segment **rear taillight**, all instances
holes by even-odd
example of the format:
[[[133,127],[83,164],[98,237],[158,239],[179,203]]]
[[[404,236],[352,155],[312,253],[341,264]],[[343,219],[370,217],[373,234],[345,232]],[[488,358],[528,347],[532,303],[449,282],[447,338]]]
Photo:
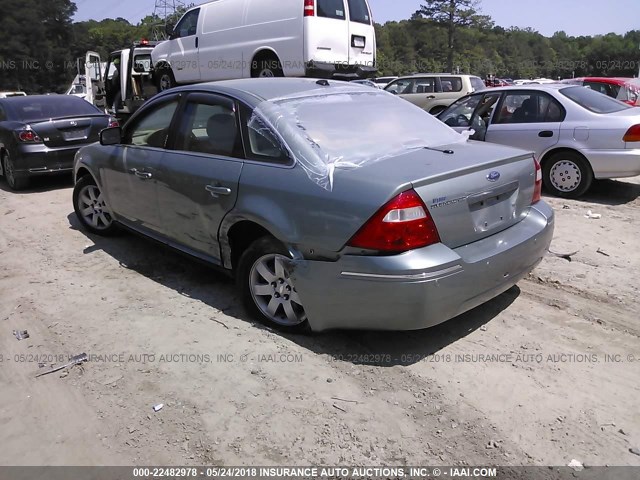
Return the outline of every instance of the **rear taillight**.
[[[370,219],[360,229],[347,244],[352,247],[368,249],[379,251],[398,253],[427,246],[441,241],[435,224],[422,200],[414,190],[408,190],[398,195],[386,204]]]
[[[33,130],[28,129],[17,131],[17,136],[20,141],[24,143],[42,143],[42,140]]]
[[[113,117],[110,117],[109,119],[108,128],[119,127],[120,125],[117,119]]]
[[[532,204],[538,203],[541,199],[542,187],[542,169],[540,164],[534,156],[535,172],[535,183],[533,196],[532,200]]]
[[[640,142],[640,124],[637,124],[628,129],[628,130],[624,136],[623,139],[624,142]]]
[[[315,0],[304,0],[304,16],[306,17],[315,15]]]

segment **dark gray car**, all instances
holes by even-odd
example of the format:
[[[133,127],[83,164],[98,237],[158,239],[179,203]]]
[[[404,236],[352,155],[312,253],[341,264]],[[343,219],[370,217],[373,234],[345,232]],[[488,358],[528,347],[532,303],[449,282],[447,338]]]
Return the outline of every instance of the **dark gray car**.
[[[30,176],[70,172],[73,168],[73,160],[76,153],[82,146],[97,142],[100,130],[117,125],[116,121],[81,98],[64,95],[34,95],[32,96],[17,96],[0,100],[0,172],[5,178],[10,188],[17,190],[26,188]]]
[[[235,276],[246,308],[257,317],[280,328],[324,330],[329,328],[418,329],[441,323],[502,293],[528,274],[541,260],[553,236],[553,210],[540,198],[541,174],[531,153],[509,147],[471,142],[419,108],[382,91],[347,83],[305,79],[247,79],[182,87],[161,93],[144,106],[123,128],[108,129],[101,133],[101,143],[81,149],[75,161],[74,209],[86,230],[108,235],[122,225],[220,267]]]

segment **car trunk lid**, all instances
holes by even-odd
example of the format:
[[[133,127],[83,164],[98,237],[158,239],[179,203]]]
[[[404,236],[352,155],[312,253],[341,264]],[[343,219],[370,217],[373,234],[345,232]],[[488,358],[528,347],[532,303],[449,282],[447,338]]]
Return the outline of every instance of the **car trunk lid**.
[[[109,117],[102,115],[88,116],[84,116],[60,118],[43,121],[30,122],[29,126],[43,141],[46,146],[51,147],[55,147],[70,146],[91,143],[99,140],[99,132],[109,126]]]

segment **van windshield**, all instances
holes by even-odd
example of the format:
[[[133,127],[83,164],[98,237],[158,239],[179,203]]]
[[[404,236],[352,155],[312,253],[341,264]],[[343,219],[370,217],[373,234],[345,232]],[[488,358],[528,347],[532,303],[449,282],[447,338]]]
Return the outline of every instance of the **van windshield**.
[[[349,12],[350,20],[354,22],[363,23],[369,25],[371,24],[371,19],[369,11],[366,0],[348,0]]]
[[[322,17],[345,20],[345,12],[343,0],[318,0],[317,5],[317,16]]]

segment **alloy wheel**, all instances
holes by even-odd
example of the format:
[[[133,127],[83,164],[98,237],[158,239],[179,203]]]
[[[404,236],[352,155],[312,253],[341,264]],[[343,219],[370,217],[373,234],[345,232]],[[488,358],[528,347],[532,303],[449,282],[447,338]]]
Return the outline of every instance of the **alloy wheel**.
[[[86,185],[80,192],[78,198],[78,205],[80,213],[87,224],[98,230],[107,230],[112,224],[113,220],[108,210],[103,196],[99,188],[95,185]]]

